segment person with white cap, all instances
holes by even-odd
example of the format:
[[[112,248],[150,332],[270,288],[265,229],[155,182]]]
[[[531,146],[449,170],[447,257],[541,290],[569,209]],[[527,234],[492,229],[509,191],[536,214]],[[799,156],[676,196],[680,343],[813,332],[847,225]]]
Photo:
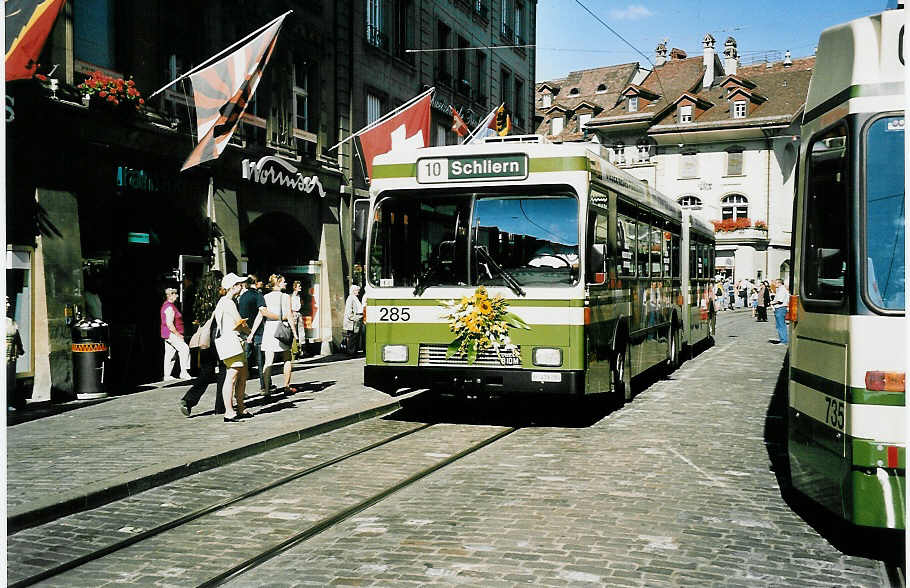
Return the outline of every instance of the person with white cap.
[[[215,343],[219,358],[225,364],[226,372],[222,392],[225,407],[224,422],[237,422],[252,415],[244,412],[244,398],[247,375],[246,356],[242,342],[249,329],[240,315],[234,299],[241,291],[241,287],[247,278],[238,276],[234,273],[229,273],[222,278],[221,286],[226,291],[214,309],[215,321],[217,325]]]
[[[175,361],[178,354],[180,361],[180,379],[187,379],[191,377],[188,371],[190,363],[190,350],[184,339],[184,327],[182,315],[175,303],[178,297],[178,292],[175,288],[169,287],[165,289],[165,300],[160,309],[160,333],[164,343],[163,379],[166,381],[178,379],[172,376]]]

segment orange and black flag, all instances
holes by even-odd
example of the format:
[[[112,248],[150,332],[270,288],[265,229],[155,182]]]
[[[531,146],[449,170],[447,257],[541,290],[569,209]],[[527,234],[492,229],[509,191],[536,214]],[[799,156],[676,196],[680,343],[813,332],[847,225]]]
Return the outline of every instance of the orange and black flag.
[[[511,118],[509,113],[506,109],[503,103],[496,112],[496,117],[491,121],[490,128],[494,129],[499,136],[505,136],[509,134],[511,130]]]
[[[456,133],[458,136],[463,137],[467,136],[469,132],[469,129],[464,121],[457,111],[450,104],[450,109],[453,116],[453,120],[452,131]]]
[[[277,36],[284,18],[282,17],[249,42],[226,57],[198,72],[189,76],[192,84],[197,120],[197,145],[184,163],[182,171],[206,161],[216,159],[220,156],[240,121],[242,115],[251,100],[276,44]]]
[[[5,69],[5,81],[31,78],[36,73],[37,61],[65,0],[5,0],[5,38],[6,46]]]

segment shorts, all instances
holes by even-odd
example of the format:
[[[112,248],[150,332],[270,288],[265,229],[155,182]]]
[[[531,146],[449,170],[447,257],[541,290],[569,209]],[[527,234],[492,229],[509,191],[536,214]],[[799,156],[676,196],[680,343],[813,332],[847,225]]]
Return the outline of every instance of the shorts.
[[[222,360],[224,364],[227,368],[241,368],[246,366],[246,353],[241,353],[236,355]]]

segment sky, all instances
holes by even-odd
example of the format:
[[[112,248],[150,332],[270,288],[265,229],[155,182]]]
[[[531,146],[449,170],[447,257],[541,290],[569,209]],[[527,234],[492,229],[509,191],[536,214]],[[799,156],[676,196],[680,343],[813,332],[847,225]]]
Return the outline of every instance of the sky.
[[[643,67],[650,69],[649,60],[653,61],[655,47],[662,39],[668,39],[668,49],[675,47],[685,50],[690,57],[703,55],[701,41],[708,31],[716,38],[715,50],[721,54],[728,35],[736,39],[742,65],[747,65],[754,60],[780,60],[787,49],[794,58],[812,55],[821,31],[830,26],[879,12],[887,8],[888,0],[760,0],[756,2],[672,0],[537,0],[536,82],[564,77],[572,71],[639,61]],[[586,11],[586,7],[644,55],[638,53]]]

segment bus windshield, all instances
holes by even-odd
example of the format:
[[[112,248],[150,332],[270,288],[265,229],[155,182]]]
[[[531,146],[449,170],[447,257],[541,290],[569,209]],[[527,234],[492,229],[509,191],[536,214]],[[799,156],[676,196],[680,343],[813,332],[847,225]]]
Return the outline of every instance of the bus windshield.
[[[379,201],[374,213],[369,256],[369,278],[372,284],[381,287],[414,287],[417,295],[430,286],[505,285],[520,294],[523,286],[571,286],[579,279],[578,228],[578,201],[574,196],[551,194],[463,194],[421,197],[418,192],[405,195],[397,194]]]
[[[904,118],[900,116],[880,118],[869,125],[866,134],[865,214],[866,233],[864,258],[866,262],[865,275],[865,289],[867,298],[874,306],[886,310],[903,310],[905,305],[904,294],[905,271],[904,254],[905,233],[904,218]]]

